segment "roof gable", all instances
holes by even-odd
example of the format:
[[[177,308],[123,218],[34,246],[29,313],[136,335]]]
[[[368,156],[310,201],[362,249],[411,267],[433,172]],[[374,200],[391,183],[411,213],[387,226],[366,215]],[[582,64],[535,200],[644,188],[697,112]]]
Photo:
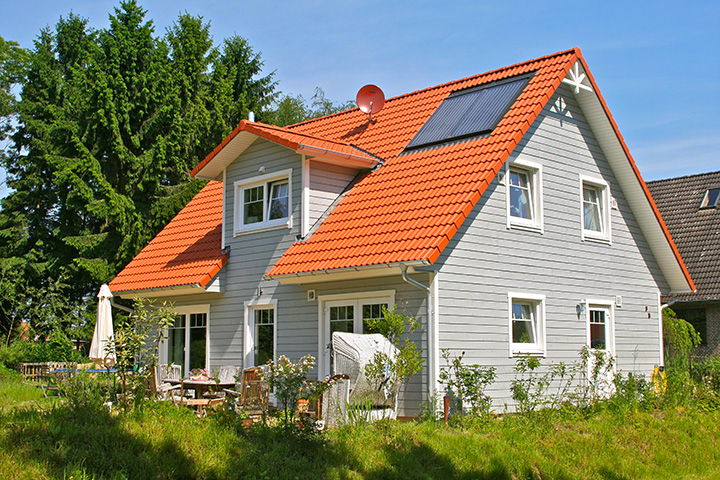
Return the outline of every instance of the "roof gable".
[[[293,244],[267,274],[267,278],[328,272],[332,270],[410,262],[434,263],[561,83],[571,85],[609,161],[630,201],[632,209],[673,291],[693,291],[694,285],[586,64],[579,49],[574,49],[390,99],[370,123],[358,109],[307,122],[289,128],[310,135],[348,142],[385,159],[383,167],[369,175],[352,189],[309,239]],[[529,74],[533,76],[489,135],[405,153],[406,147],[451,93]]]
[[[258,138],[262,138],[295,151],[300,154],[308,155],[316,160],[358,168],[370,168],[378,164],[380,160],[350,144],[340,141],[327,140],[292,131],[285,128],[276,126],[242,120],[238,126],[196,167],[191,171],[191,175],[199,178],[211,180],[217,178],[227,166],[239,156]]]

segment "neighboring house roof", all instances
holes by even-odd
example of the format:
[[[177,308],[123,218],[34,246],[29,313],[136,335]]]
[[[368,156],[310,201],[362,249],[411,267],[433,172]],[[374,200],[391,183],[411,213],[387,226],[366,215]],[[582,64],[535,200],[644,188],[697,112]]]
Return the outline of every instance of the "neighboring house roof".
[[[318,160],[369,169],[382,161],[382,165],[353,186],[308,238],[294,243],[267,273],[265,277],[291,283],[302,277],[347,271],[367,270],[391,266],[433,264],[442,252],[559,86],[564,82],[575,88],[576,97],[608,160],[638,222],[672,290],[685,292],[694,288],[692,281],[578,48],[389,99],[371,121],[358,108],[284,128],[244,121],[192,171],[196,177],[214,179],[257,138],[263,138]],[[450,94],[473,87],[484,86],[519,75],[530,75],[528,82],[490,133],[430,147],[407,150],[407,145]],[[164,262],[150,259],[151,253],[143,250],[144,264],[135,273],[159,288],[170,278],[160,278],[151,270]],[[213,276],[221,265],[219,228],[222,207],[219,202],[214,213],[218,229],[215,256],[209,253],[205,275]],[[185,213],[184,209],[167,228],[180,235],[173,225]],[[170,262],[172,254],[155,250],[155,254]],[[185,230],[186,236],[195,237],[196,231]],[[138,279],[133,288],[145,283]],[[119,278],[129,274],[124,269]]]
[[[185,290],[196,290],[205,289],[227,260],[221,249],[222,201],[223,185],[219,180],[207,184],[155,238],[110,282],[109,286],[112,292],[131,292],[139,294],[159,288]]]
[[[720,211],[719,207],[700,209],[708,189],[720,188],[720,171],[701,174],[648,182],[648,186],[689,271],[697,286],[696,294],[678,294],[675,300],[686,301],[720,300]]]

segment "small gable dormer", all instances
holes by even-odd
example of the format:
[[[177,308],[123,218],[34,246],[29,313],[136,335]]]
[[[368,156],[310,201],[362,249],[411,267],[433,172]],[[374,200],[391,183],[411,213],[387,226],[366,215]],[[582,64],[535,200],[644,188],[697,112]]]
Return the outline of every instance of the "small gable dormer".
[[[232,235],[239,235],[280,228],[293,228],[294,222],[299,228],[299,236],[305,236],[313,225],[318,222],[344,191],[360,176],[380,163],[380,159],[350,144],[325,140],[293,132],[285,128],[243,120],[236,129],[190,173],[197,178],[212,180],[224,179],[226,190],[223,220],[223,232],[227,231],[225,223],[231,223]],[[224,174],[233,162],[243,162],[243,156],[258,142],[275,145],[275,152],[284,151],[291,155],[271,153],[266,156],[266,160],[228,178]],[[293,204],[299,200],[300,209],[294,213]],[[232,209],[232,221],[227,213],[227,209]]]

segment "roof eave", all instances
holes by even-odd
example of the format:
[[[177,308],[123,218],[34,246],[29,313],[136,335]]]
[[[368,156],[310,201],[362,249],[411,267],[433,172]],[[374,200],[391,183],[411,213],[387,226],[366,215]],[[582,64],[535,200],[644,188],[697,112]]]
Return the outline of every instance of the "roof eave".
[[[379,159],[366,156],[356,155],[349,153],[319,148],[304,144],[300,144],[295,151],[300,154],[308,156],[315,160],[325,163],[359,169],[369,169],[374,167],[380,163]]]
[[[415,267],[426,267],[432,263],[426,259],[412,261],[388,263],[332,269],[318,270],[277,275],[265,275],[264,280],[274,280],[286,285],[297,285],[356,279],[401,275],[403,265],[412,269],[409,273],[416,273]]]
[[[167,296],[179,296],[206,293],[210,292],[198,283],[194,284],[179,285],[151,288],[120,291],[114,291],[112,292],[114,296],[122,298],[153,298]]]

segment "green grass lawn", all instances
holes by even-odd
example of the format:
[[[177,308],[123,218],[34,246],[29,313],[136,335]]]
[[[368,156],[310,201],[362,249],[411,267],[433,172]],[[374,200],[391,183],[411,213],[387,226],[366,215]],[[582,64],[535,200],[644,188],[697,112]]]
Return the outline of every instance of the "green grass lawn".
[[[453,428],[440,423],[401,423],[389,422],[340,428],[318,435],[300,434],[259,424],[247,430],[231,415],[197,418],[191,411],[178,409],[168,404],[150,403],[143,409],[126,415],[102,409],[73,408],[56,399],[45,399],[39,389],[8,378],[0,380],[0,478],[5,479],[227,479],[413,479],[625,479],[648,478],[677,479],[720,478],[720,412],[679,409],[664,411],[617,414],[605,410],[588,418],[572,419],[553,414],[531,417],[510,417],[471,427]]]

